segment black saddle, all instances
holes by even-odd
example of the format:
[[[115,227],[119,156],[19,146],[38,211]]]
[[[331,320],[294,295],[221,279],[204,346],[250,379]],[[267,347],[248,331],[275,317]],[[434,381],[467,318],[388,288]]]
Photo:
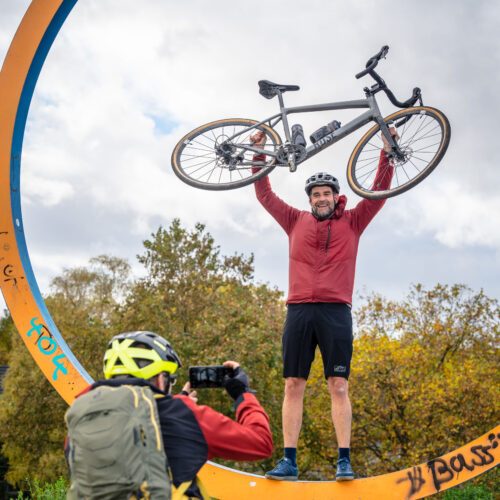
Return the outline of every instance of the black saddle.
[[[258,82],[259,88],[259,92],[264,98],[270,99],[277,95],[277,92],[283,93],[287,91],[296,91],[300,90],[300,87],[296,85],[283,85],[279,84],[266,80],[262,80]]]

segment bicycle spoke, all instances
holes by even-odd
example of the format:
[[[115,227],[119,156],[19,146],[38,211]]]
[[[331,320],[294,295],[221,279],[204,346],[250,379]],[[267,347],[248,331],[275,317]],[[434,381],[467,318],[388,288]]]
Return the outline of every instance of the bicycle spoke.
[[[216,162],[215,158],[210,160],[201,162],[201,163],[194,164],[190,165],[186,165],[185,169],[186,168],[190,168],[189,169],[197,167],[201,165],[201,166],[206,165],[213,162]]]
[[[418,133],[418,132],[422,130],[422,131],[426,129],[429,125],[433,123],[432,121],[427,122],[427,123],[425,126],[424,123],[426,122],[427,116],[426,116],[413,135],[407,142],[406,144],[411,144],[413,139]]]
[[[424,148],[420,149],[413,150],[413,152],[430,152],[425,149],[441,144],[441,140],[440,142],[434,143],[430,145],[426,145]],[[436,153],[437,151],[437,150],[435,151],[430,151],[432,153]]]
[[[364,158],[357,161],[359,162],[360,161],[366,162],[365,161],[376,159],[375,160],[379,159],[379,155],[375,156],[373,156],[368,158]]]
[[[204,163],[204,164],[195,170],[191,172],[190,173],[191,176],[195,174],[197,172],[205,168],[212,163],[215,163],[214,169],[215,168],[217,167],[217,162],[216,164],[215,160],[212,160],[212,161]]]
[[[415,136],[416,134],[408,141],[404,144],[413,144],[416,142],[438,135],[441,135],[439,134],[431,134],[433,131],[441,127],[438,125],[436,126],[430,130],[429,129],[425,135],[413,140],[412,140]]]
[[[203,146],[203,148],[209,151],[213,151],[213,147],[210,147],[205,144],[202,143],[198,141],[193,140],[192,142],[194,142],[200,145],[201,146]]]
[[[209,154],[201,155],[192,155],[184,153],[183,152],[183,157],[199,158],[202,158],[213,157],[213,154],[207,155]],[[186,160],[189,161],[190,161],[189,158]]]
[[[372,146],[376,149],[380,150],[381,149],[380,145],[376,145],[371,143],[372,142],[368,142],[367,144]]]
[[[442,134],[440,130],[438,133],[427,135],[423,137],[417,139],[413,141],[413,143],[421,141],[425,139],[429,139],[429,138],[438,136],[442,138]],[[441,143],[441,140],[439,140],[439,142],[437,144]]]
[[[219,184],[221,181],[223,170],[221,167],[219,177],[219,182],[218,180]]]
[[[411,179],[406,171],[406,169],[405,169],[403,164],[402,163],[401,167],[403,171],[407,177],[410,182]]]
[[[375,173],[377,169],[375,168],[373,169],[369,172],[362,175],[361,177],[364,177],[366,180],[374,171]],[[358,178],[358,180],[361,180],[361,178]]]
[[[388,169],[384,170],[384,171],[382,175],[382,180],[381,178],[382,182],[386,177],[388,174],[389,176],[389,170]],[[372,188],[374,187],[376,186],[372,186]],[[392,184],[392,181],[391,182]]]
[[[398,135],[400,136],[400,140],[401,142],[403,138],[407,128],[408,123],[411,122],[411,119],[407,121],[403,124],[403,129],[400,134],[398,132]]]
[[[217,164],[209,173],[209,175],[206,182],[209,182],[212,175],[217,167]]]
[[[394,170],[394,174],[396,177],[396,181],[398,186],[400,185],[399,182],[399,180],[397,172],[398,169],[396,167]]]
[[[203,148],[197,148],[193,146],[189,145],[190,146],[186,146],[186,147],[182,154],[184,155],[186,150],[189,151],[193,150],[197,151],[201,151],[205,152],[206,151],[212,153],[215,151],[213,149]]]
[[[409,161],[416,170],[420,173],[421,171],[422,170],[418,169],[418,167],[414,164],[412,160],[410,159]]]
[[[400,144],[403,144],[405,140],[405,135],[406,133],[410,134],[413,132],[410,132],[415,122],[414,117],[413,117],[406,121],[404,125],[403,130],[400,135]]]
[[[369,163],[367,163],[357,168],[362,169],[363,169],[370,166],[371,165],[372,165],[377,162],[377,158],[373,160]]]
[[[421,161],[425,163],[428,163],[429,161],[428,159],[424,159],[419,157],[415,155],[412,155],[411,159],[416,159]]]

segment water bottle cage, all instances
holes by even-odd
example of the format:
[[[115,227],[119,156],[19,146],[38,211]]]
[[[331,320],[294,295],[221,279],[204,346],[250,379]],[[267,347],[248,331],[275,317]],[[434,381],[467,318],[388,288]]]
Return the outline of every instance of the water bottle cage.
[[[341,123],[337,120],[333,120],[333,121],[322,127],[314,132],[310,135],[310,139],[312,143],[316,143],[317,142],[327,135],[333,132],[339,128],[341,127]]]

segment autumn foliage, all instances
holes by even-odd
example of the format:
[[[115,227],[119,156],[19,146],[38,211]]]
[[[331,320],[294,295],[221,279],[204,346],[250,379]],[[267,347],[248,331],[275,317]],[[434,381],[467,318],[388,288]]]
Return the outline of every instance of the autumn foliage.
[[[66,270],[54,282],[46,301],[53,318],[75,354],[94,378],[101,377],[102,357],[107,341],[114,333],[139,329],[153,330],[169,339],[183,360],[180,383],[186,379],[188,365],[219,363],[227,359],[237,359],[251,375],[252,385],[271,418],[276,448],[274,460],[281,455],[281,406],[283,385],[281,375],[281,331],[286,309],[281,291],[254,281],[252,256],[224,255],[201,223],[189,231],[175,219],[168,229],[160,228],[144,243],[144,253],[137,258],[145,271],[143,278],[131,279],[128,262],[109,256],[96,257],[85,267]],[[499,307],[496,301],[463,285],[437,285],[429,291],[416,284],[405,299],[392,302],[376,294],[360,299],[356,309],[355,343],[350,388],[353,410],[352,461],[359,475],[373,475],[414,465],[463,445],[496,425],[499,412],[498,393],[498,344]],[[29,477],[53,481],[66,472],[62,448],[65,431],[63,417],[66,406],[32,361],[8,317],[0,323],[0,362],[9,364],[4,393],[0,398],[0,441],[10,464],[8,479],[14,483]],[[333,479],[336,445],[330,415],[330,404],[318,354],[307,389],[303,429],[299,449],[299,466],[305,479]],[[231,400],[220,390],[201,391],[201,403],[207,403],[231,415]],[[261,473],[271,465],[271,461],[254,464],[229,464]]]

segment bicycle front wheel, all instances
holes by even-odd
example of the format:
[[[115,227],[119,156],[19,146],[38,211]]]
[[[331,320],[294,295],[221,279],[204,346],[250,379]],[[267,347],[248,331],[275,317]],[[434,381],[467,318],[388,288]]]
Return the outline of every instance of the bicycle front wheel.
[[[423,106],[408,108],[394,113],[383,119],[390,126],[395,126],[399,136],[398,144],[405,157],[393,159],[394,173],[390,188],[380,191],[373,189],[373,185],[379,162],[379,155],[383,145],[379,124],[372,127],[363,137],[352,152],[347,169],[347,179],[352,190],[360,196],[370,199],[380,199],[392,197],[405,192],[415,186],[428,176],[437,166],[446,152],[450,138],[450,127],[449,122],[445,115],[437,109]]]
[[[265,147],[258,148],[275,155],[281,144],[281,138],[273,128],[263,124],[254,127],[258,122],[254,120],[235,118],[215,121],[197,128],[181,139],[174,149],[171,161],[174,172],[184,182],[194,187],[209,190],[228,190],[242,187],[250,184],[271,172],[274,168],[276,161],[276,156],[267,155],[265,160],[253,161],[254,152],[246,148],[254,146],[250,140],[250,136],[260,130],[265,132],[267,139]],[[261,168],[257,172],[254,167]]]

